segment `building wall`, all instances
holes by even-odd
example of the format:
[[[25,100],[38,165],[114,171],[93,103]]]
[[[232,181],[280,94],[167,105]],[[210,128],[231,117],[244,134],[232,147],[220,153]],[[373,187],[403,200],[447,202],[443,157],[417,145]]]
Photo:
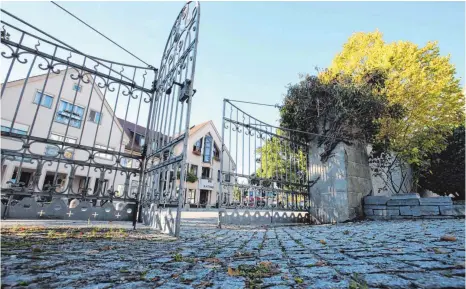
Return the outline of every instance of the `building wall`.
[[[49,132],[76,139],[79,144],[92,147],[96,144],[110,147],[116,151],[124,152],[124,145],[128,141],[116,119],[113,119],[113,112],[108,103],[104,103],[102,110],[102,119],[100,125],[92,122],[87,119],[89,108],[100,112],[103,100],[101,92],[95,87],[91,98],[92,82],[88,83],[81,82],[81,91],[76,93],[73,87],[78,81],[70,78],[69,74],[65,76],[65,80],[63,83],[64,70],[58,75],[50,74],[44,93],[53,96],[53,102],[51,108],[46,107],[33,103],[37,91],[42,91],[45,81],[45,75],[30,78],[25,86],[23,81],[11,82],[7,84],[2,100],[1,115],[2,125],[10,126],[17,112],[14,128],[27,129],[34,137],[49,138]],[[63,85],[60,99],[83,107],[84,111],[80,128],[65,125],[56,121],[54,112],[57,107],[62,81]],[[47,164],[43,167],[39,181],[39,189],[43,189],[43,183],[47,172],[70,174],[71,166],[55,163],[51,165]],[[100,177],[100,172],[90,168],[77,168],[76,176],[81,177],[90,176],[89,188],[93,189],[95,181]],[[1,184],[4,188],[13,175],[14,168],[20,164],[16,161],[5,161],[6,168]],[[114,172],[105,172],[105,179],[116,186],[124,183],[124,177]],[[17,149],[21,148],[22,143],[11,139],[2,138],[2,148],[9,149]],[[48,145],[43,143],[36,143],[31,145],[30,152],[35,154],[44,155]],[[89,153],[84,150],[75,149],[73,159],[85,161],[89,159]],[[95,162],[103,164],[114,164],[116,160],[112,161],[95,156]],[[37,165],[35,161],[32,165],[24,162],[23,167],[35,170]],[[20,101],[21,90],[24,88],[24,92]],[[77,188],[77,184],[73,184],[72,188]],[[80,182],[76,178],[74,182]]]

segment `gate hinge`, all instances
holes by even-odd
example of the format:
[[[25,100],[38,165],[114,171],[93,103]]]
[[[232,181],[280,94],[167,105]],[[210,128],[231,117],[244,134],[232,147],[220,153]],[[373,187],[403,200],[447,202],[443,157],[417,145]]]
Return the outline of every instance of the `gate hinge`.
[[[187,79],[184,82],[184,83],[173,82],[173,84],[180,86],[181,88],[179,91],[178,100],[181,102],[187,101],[190,96],[194,96],[194,95],[196,92],[196,90],[192,88],[192,84],[191,80]],[[170,89],[167,89],[166,93],[169,94],[171,93],[171,89],[172,87],[168,88]]]

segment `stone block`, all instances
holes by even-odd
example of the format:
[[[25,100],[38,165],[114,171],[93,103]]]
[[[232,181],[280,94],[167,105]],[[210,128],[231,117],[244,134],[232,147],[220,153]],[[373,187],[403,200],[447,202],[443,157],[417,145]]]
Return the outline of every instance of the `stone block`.
[[[418,199],[421,197],[416,193],[409,193],[407,194],[403,194],[393,195],[389,198],[394,199]]]
[[[453,211],[453,206],[451,205],[448,205],[444,206],[439,206],[440,213],[441,215],[445,215],[450,216],[454,214]]]
[[[400,215],[400,213],[399,209],[387,209],[387,214],[390,216],[396,216]]]
[[[400,215],[407,216],[421,216],[420,207],[418,206],[400,206]]]
[[[418,206],[419,204],[419,199],[415,199],[412,198],[408,199],[391,199],[387,201],[387,206]]]
[[[438,206],[422,206],[418,207],[420,208],[421,215],[426,216],[428,216],[439,215],[440,211]]]
[[[384,210],[388,208],[384,205],[366,205],[365,204],[364,209],[375,209]]]
[[[386,205],[387,201],[389,201],[389,198],[385,196],[367,196],[365,197],[364,198],[364,204],[367,205]]]
[[[364,212],[364,213],[366,216],[370,216],[374,215],[374,213],[373,209],[366,209],[365,207]]]
[[[451,205],[453,204],[451,198],[449,197],[432,197],[430,198],[420,198],[419,201],[421,205],[431,205],[429,206],[436,205]]]
[[[454,218],[454,216],[438,215],[434,215],[430,216],[424,216],[421,218],[426,219],[450,219]]]
[[[367,216],[367,219],[372,220],[386,220],[390,219],[386,216],[383,216],[374,215],[370,216]]]
[[[463,216],[464,218],[465,214],[465,205],[454,205],[452,206],[453,212],[453,214],[456,216]]]
[[[374,215],[379,216],[387,216],[387,210],[373,210],[374,214]]]

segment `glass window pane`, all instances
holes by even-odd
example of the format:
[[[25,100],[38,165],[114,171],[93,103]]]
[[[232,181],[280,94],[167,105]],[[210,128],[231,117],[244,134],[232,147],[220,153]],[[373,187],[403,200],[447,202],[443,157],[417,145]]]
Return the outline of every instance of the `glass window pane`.
[[[48,156],[56,156],[58,153],[58,147],[54,146],[47,146],[46,148],[45,155]]]
[[[205,142],[204,155],[203,162],[210,162],[211,160],[211,153],[212,137],[208,136],[205,138]]]
[[[53,98],[49,96],[46,96],[43,100],[43,101],[42,105],[47,107],[50,108],[51,108],[53,100]]]

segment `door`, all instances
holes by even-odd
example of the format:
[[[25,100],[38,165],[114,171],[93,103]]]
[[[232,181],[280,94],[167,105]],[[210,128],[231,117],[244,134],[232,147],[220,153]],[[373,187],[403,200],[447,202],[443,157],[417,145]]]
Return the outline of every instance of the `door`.
[[[207,205],[208,197],[208,191],[206,190],[200,190],[200,204],[201,206],[205,206]]]

